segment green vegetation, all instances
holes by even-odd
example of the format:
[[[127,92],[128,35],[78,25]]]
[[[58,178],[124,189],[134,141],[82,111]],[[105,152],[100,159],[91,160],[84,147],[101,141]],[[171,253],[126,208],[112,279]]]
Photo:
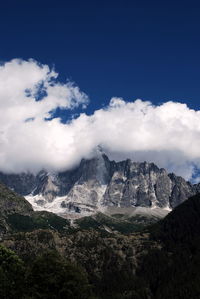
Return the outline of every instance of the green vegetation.
[[[56,230],[61,232],[65,230],[65,229],[69,227],[69,221],[58,216],[52,213],[44,212],[36,212],[29,216],[18,214],[14,214],[8,215],[7,220],[8,223],[13,231],[31,231],[37,229],[51,229]]]
[[[0,298],[10,299],[11,298],[21,298],[25,287],[24,280],[25,273],[25,269],[23,261],[13,252],[12,251],[7,249],[2,246],[0,246]]]
[[[162,220],[148,228],[150,232],[150,241],[154,242],[155,248],[148,247],[148,241],[144,252],[138,260],[138,266],[136,272],[131,271],[130,264],[125,262],[122,268],[119,269],[111,250],[105,251],[101,258],[106,259],[107,263],[103,269],[103,279],[98,282],[94,282],[96,291],[99,296],[104,299],[111,298],[166,299],[189,299],[200,298],[200,206],[200,195],[196,195],[188,200],[178,207],[166,217]],[[122,218],[117,216],[118,220]]]
[[[154,224],[157,219],[135,216],[127,219],[121,214],[110,217],[100,213],[94,216],[86,217],[75,221],[76,228],[70,227],[69,221],[51,213],[45,212],[34,212],[26,202],[12,192],[0,185],[0,231],[3,244],[15,250],[18,254],[0,245],[0,298],[5,299],[84,299],[170,299],[200,299],[200,195],[194,196],[176,208],[164,219]],[[74,266],[74,261],[82,267]],[[72,265],[68,260],[73,261]]]
[[[55,299],[67,298],[76,299],[87,299],[92,298],[92,291],[91,287],[88,282],[86,275],[81,269],[67,262],[56,253],[54,252],[48,252],[42,256],[37,257],[29,269],[26,280],[27,280],[27,288],[30,298]]]
[[[108,216],[104,214],[100,213],[97,214],[93,216],[84,217],[77,220],[76,219],[77,228],[86,230],[93,229],[101,231],[105,231],[106,227],[109,231],[114,233],[117,232],[124,234],[128,234],[143,230],[147,225],[148,224],[144,221],[143,217],[141,222],[140,219],[142,219],[137,217],[133,217],[130,219],[122,219],[121,213],[113,216]]]
[[[148,254],[143,258],[140,269],[138,271],[138,277],[144,281],[144,284],[148,286],[151,291],[152,298],[158,299],[163,298],[163,299],[174,298],[181,299],[200,298],[200,215],[200,195],[196,195],[186,201],[175,209],[165,218],[158,223],[151,227],[151,238],[157,242],[162,243],[162,250],[157,249],[148,252]]]
[[[25,263],[12,251],[0,246],[0,298],[5,299],[12,299],[16,298],[25,299],[62,299],[66,298],[75,299],[90,299],[94,298],[91,287],[88,282],[87,277],[83,270],[71,264],[61,257],[55,252],[50,251],[43,255],[36,258],[30,265]]]

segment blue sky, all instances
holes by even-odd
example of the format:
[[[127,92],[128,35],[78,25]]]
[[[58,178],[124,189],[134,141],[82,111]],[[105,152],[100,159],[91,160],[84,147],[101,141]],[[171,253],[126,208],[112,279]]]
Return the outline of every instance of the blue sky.
[[[68,79],[75,81],[84,92],[89,95],[91,102],[87,109],[88,114],[107,103],[112,96],[122,97],[126,100],[134,100],[138,98],[151,101],[155,104],[171,100],[187,103],[191,108],[199,109],[200,83],[200,4],[196,1],[60,1],[45,1],[22,0],[18,1],[5,1],[1,3],[0,20],[0,33],[1,39],[0,60],[5,61],[15,58],[33,58],[44,64],[54,65],[60,76],[60,80]]]

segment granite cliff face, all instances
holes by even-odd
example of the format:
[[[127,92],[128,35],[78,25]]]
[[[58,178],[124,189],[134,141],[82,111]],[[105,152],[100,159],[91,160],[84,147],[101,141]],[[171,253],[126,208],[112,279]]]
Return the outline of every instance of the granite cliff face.
[[[168,174],[165,169],[160,169],[153,163],[149,163],[145,162],[141,163],[132,161],[128,159],[120,162],[110,161],[107,156],[103,154],[99,154],[98,156],[90,160],[82,160],[79,166],[75,169],[60,173],[50,173],[42,171],[36,175],[28,174],[11,175],[0,173],[0,181],[19,194],[25,196],[27,200],[31,203],[35,210],[47,210],[59,214],[71,213],[75,215],[78,214],[89,214],[98,211],[103,211],[108,208],[122,208],[138,207],[172,209],[191,196],[197,193],[199,189],[199,185],[193,185],[182,178],[172,174]]]

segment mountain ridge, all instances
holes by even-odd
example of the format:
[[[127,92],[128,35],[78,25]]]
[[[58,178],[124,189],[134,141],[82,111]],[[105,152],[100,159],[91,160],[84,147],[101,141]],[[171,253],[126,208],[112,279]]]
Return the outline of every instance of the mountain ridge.
[[[183,178],[172,173],[168,174],[166,170],[162,168],[158,168],[154,163],[142,162],[135,162],[128,159],[120,162],[110,161],[108,157],[103,153],[99,153],[97,156],[89,160],[83,159],[77,167],[71,170],[55,173],[48,172],[42,169],[36,176],[30,173],[14,174],[6,174],[0,173],[0,181],[19,194],[24,196],[32,205],[35,210],[46,210],[61,215],[76,217],[93,214],[97,212],[105,212],[109,207],[123,208],[144,207],[152,209],[157,208],[165,209],[169,211],[174,208],[188,198],[197,193],[200,189],[199,185],[193,185],[189,182],[186,182]]]

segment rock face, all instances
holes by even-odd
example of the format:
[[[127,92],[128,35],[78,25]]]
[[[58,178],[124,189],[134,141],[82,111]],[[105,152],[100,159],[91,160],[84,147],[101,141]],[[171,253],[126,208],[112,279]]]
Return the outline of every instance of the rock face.
[[[178,177],[174,174],[168,174],[165,169],[160,169],[153,163],[144,162],[142,163],[130,161],[129,159],[121,162],[110,161],[107,156],[103,154],[99,154],[98,156],[90,160],[82,160],[79,166],[72,170],[60,173],[49,173],[45,171],[41,171],[35,176],[31,174],[8,175],[1,173],[0,180],[9,187],[21,195],[26,196],[26,198],[33,206],[37,210],[47,210],[58,214],[73,213],[77,213],[88,214],[103,210],[107,207],[118,207],[122,208],[135,207],[143,207],[172,209],[191,196],[197,193],[200,188],[198,185],[193,185],[182,178]]]

